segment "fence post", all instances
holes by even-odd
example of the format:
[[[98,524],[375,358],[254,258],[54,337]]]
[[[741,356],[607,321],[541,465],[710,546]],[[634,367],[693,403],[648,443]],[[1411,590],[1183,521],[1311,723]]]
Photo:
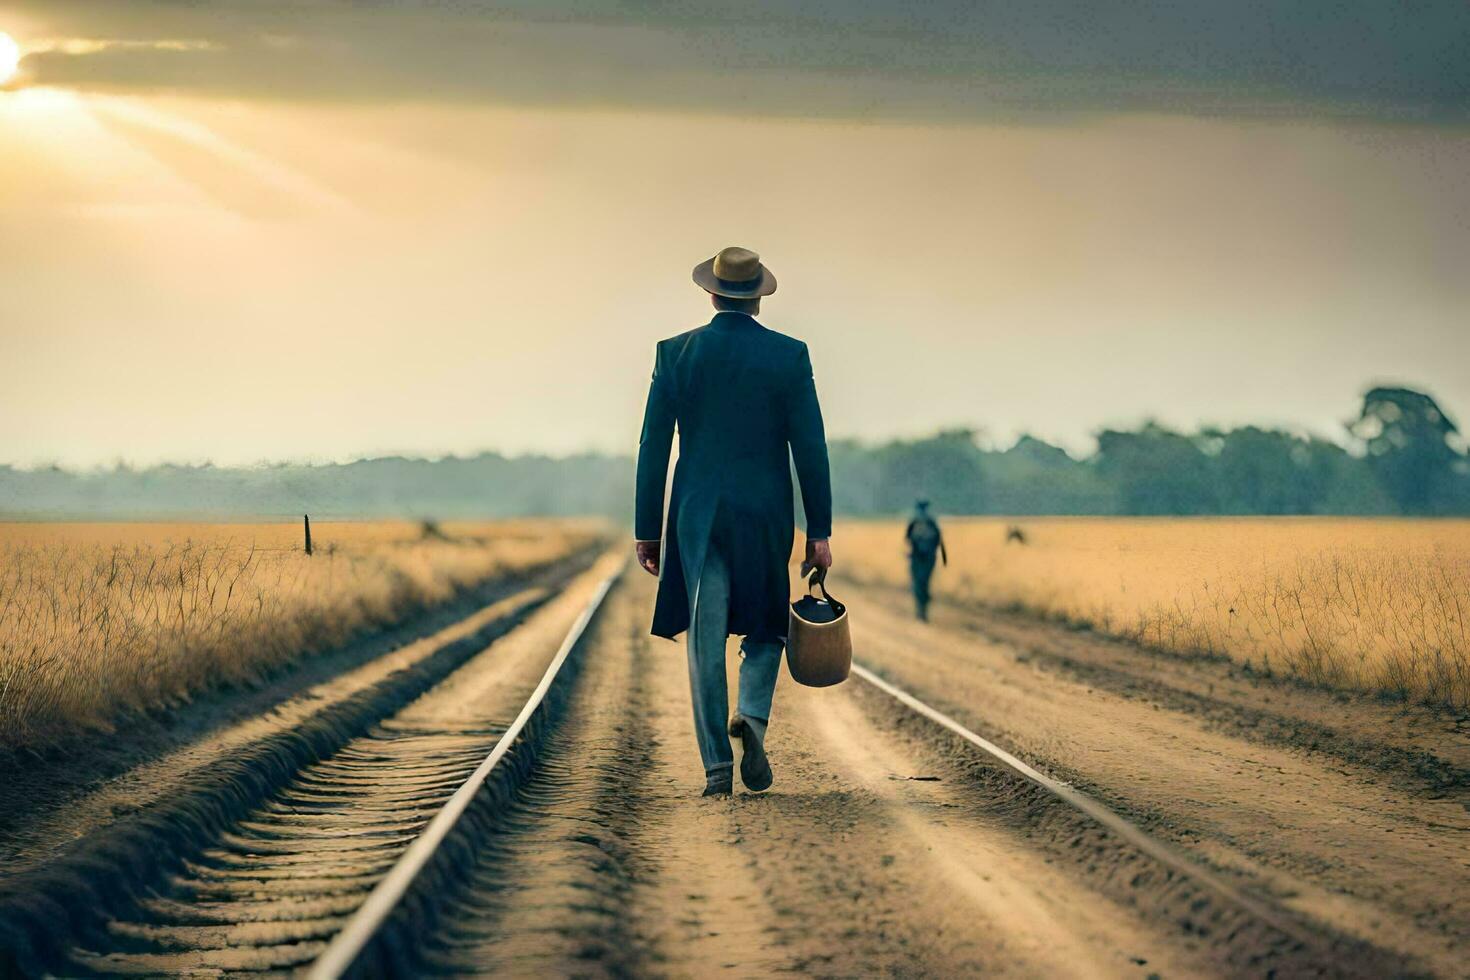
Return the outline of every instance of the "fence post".
[[[313,552],[309,515],[303,515],[305,548],[305,555],[312,556]]]

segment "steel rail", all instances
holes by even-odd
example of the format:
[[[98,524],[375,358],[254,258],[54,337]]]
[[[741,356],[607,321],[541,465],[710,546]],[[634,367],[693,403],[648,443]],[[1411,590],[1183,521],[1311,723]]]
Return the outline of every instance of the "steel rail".
[[[626,567],[623,562],[601,582],[571,629],[523,708],[476,770],[465,780],[383,878],[305,974],[311,980],[335,980],[348,972],[384,924],[492,773],[509,752],[546,697],[567,659],[582,637],[601,604]]]
[[[1282,916],[1279,911],[1246,893],[1140,828],[1092,797],[1037,769],[943,713],[879,676],[867,667],[854,662],[852,672],[880,691],[981,750],[1001,765],[1091,818],[1135,848],[1171,870],[1215,892],[1286,936],[1305,944],[1316,945],[1326,938]]]

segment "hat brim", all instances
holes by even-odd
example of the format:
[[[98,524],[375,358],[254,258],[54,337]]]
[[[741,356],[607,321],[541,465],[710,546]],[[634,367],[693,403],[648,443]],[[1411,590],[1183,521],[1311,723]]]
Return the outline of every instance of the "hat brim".
[[[759,298],[774,293],[777,288],[777,281],[769,269],[762,264],[760,268],[760,275],[755,279],[736,283],[718,278],[714,272],[714,257],[697,264],[693,270],[693,281],[704,290],[712,294],[737,299]]]

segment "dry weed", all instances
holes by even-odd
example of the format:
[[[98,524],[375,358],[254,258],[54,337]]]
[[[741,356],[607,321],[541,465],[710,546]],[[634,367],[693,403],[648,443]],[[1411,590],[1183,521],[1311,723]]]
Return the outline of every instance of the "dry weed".
[[[1460,709],[1470,704],[1470,521],[1294,519],[1055,519],[1024,520],[1027,544],[1006,544],[1007,520],[977,519],[944,522],[952,566],[936,573],[936,594],[997,607],[1015,607],[1176,653],[1225,655],[1258,670],[1324,685],[1377,692]],[[849,522],[835,536],[839,558],[857,577],[900,585],[906,581],[901,525]]]
[[[325,523],[312,526],[316,553],[308,558],[301,549],[299,525],[0,524],[0,748],[40,748],[79,730],[106,729],[125,715],[174,706],[207,689],[254,682],[272,669],[312,651],[339,645],[367,627],[389,623],[482,580],[546,564],[601,534],[598,525],[525,521],[490,524],[446,524],[437,537],[410,523]]]

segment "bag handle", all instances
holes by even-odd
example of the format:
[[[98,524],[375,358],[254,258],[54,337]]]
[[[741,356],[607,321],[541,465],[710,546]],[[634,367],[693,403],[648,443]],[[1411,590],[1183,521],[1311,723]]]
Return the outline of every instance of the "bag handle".
[[[829,594],[826,584],[827,568],[817,567],[811,572],[808,581],[808,595],[811,596],[811,590],[815,587],[819,587],[823,597],[832,607],[836,618],[841,618],[846,612],[846,605]]]

